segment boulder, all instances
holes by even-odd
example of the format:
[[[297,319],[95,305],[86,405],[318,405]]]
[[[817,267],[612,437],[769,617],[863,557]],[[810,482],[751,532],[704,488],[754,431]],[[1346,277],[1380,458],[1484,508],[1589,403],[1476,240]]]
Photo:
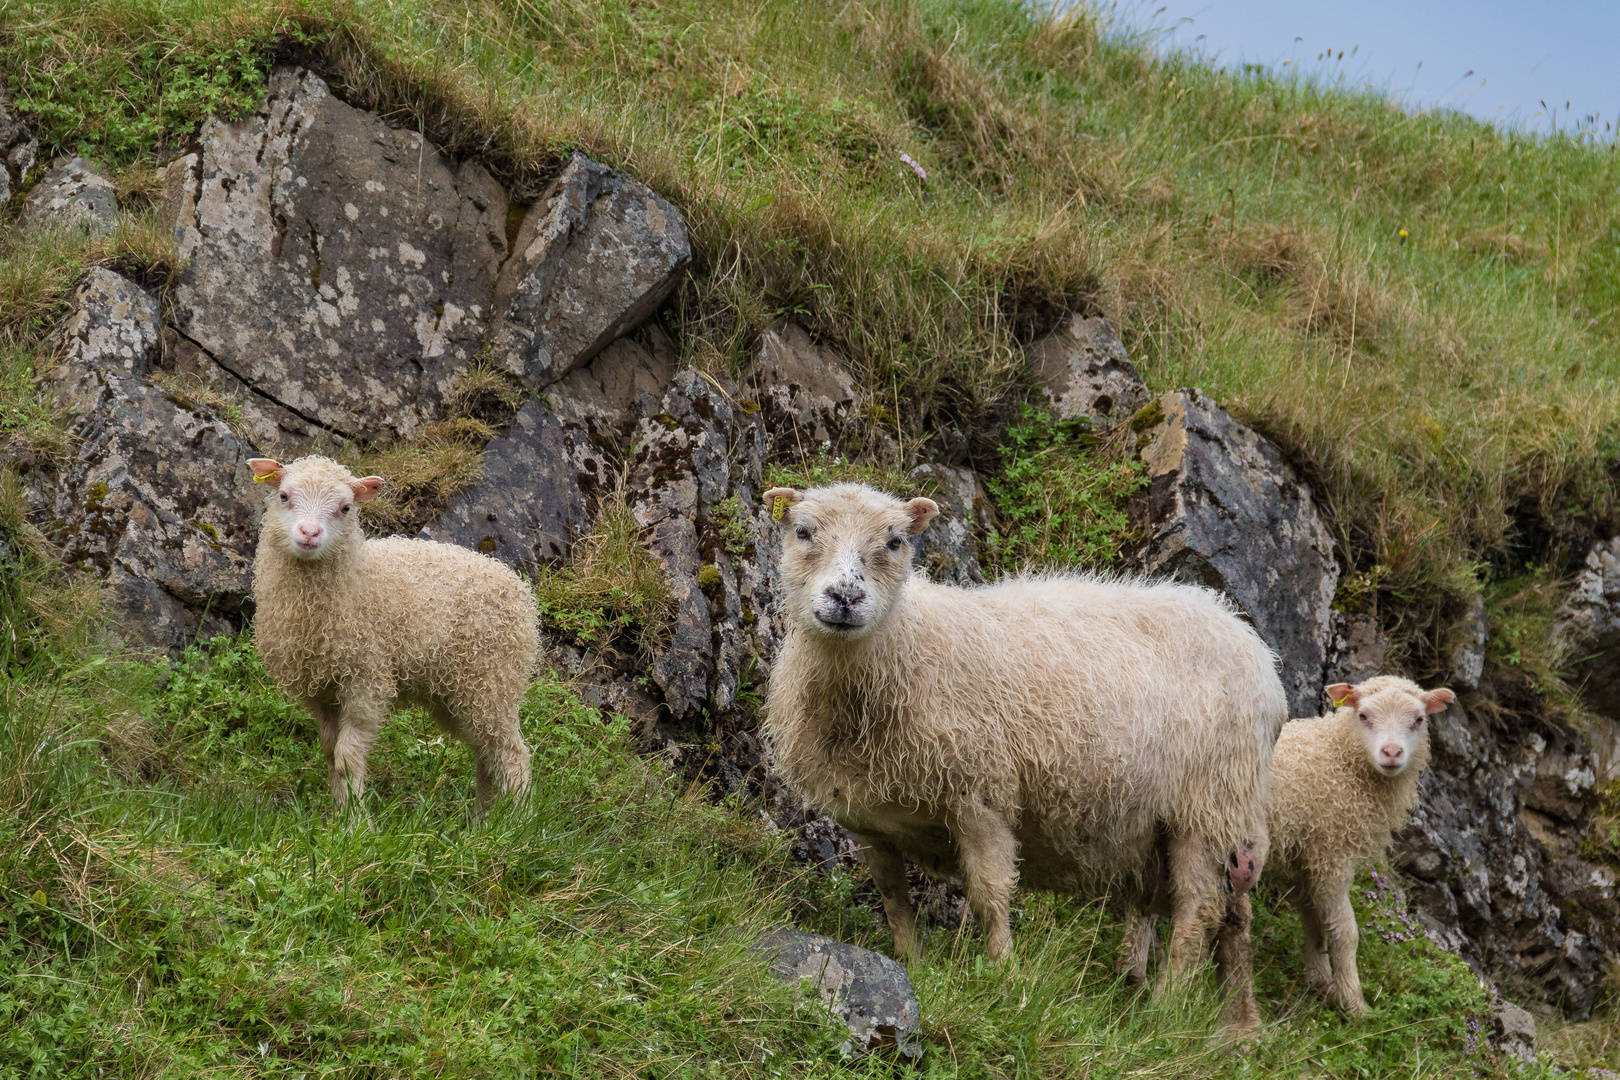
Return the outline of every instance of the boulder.
[[[117,228],[116,190],[110,180],[103,176],[94,162],[76,157],[55,163],[28,193],[17,222],[18,229],[35,230],[49,227],[72,228],[111,232]]]
[[[248,602],[255,528],[245,460],[255,453],[220,420],[146,379],[159,348],[158,304],[135,285],[105,270],[95,270],[81,288],[63,332],[60,349],[64,404],[71,415],[76,454],[39,498],[35,517],[44,519],[46,536],[61,550],[63,563],[106,578],[129,638],[172,650],[199,633],[226,632]]]
[[[499,320],[492,336],[493,354],[505,368],[534,388],[544,388],[582,365],[647,318],[668,295],[691,260],[690,238],[681,213],[646,186],[576,153],[558,177],[525,216],[494,293],[493,306]]]
[[[833,446],[859,407],[853,379],[832,353],[817,346],[803,329],[792,323],[782,323],[762,331],[747,380],[753,385],[774,447],[801,457]]]
[[[640,417],[661,411],[657,403],[674,374],[674,349],[667,336],[655,328],[647,334],[648,345],[627,336],[612,343],[587,364],[576,369],[551,387],[547,394],[560,415],[587,426],[594,437],[605,443],[615,441],[630,430]]]
[[[1536,1057],[1535,1047],[1537,1028],[1535,1018],[1529,1012],[1506,1000],[1498,1000],[1493,1008],[1493,1026],[1496,1045],[1501,1051],[1525,1064],[1534,1064]]]
[[[1300,481],[1276,447],[1239,422],[1195,389],[1166,393],[1139,413],[1149,487],[1130,505],[1131,520],[1144,539],[1129,556],[1142,571],[1205,585],[1228,594],[1249,617],[1265,641],[1277,652],[1291,717],[1319,715],[1323,704],[1322,681],[1332,623],[1332,602],[1339,574],[1331,536],[1313,504],[1309,487]]]
[[[923,1055],[919,1037],[920,1009],[905,967],[889,957],[821,935],[781,928],[769,933],[754,946],[756,951],[769,958],[772,972],[785,982],[806,984],[815,990],[830,1011],[848,1027],[852,1038],[846,1049],[858,1054],[879,1050],[889,1050],[905,1060],[916,1061]]]
[[[508,433],[485,446],[479,482],[455,495],[441,515],[421,531],[422,538],[453,543],[489,554],[510,566],[531,572],[566,559],[573,543],[588,527],[587,494],[605,487],[610,479],[604,457],[579,425],[559,419],[542,401],[532,399],[519,410]]]
[[[1456,690],[1471,690],[1478,686],[1482,676],[1489,628],[1486,609],[1482,597],[1476,595],[1471,597],[1453,631],[1453,643],[1449,656],[1449,680],[1447,685]]]
[[[1580,645],[1576,681],[1589,708],[1611,720],[1620,721],[1620,536],[1595,545],[1586,556],[1562,608],[1556,632]]]
[[[968,468],[926,463],[915,467],[909,475],[919,485],[911,494],[926,494],[940,506],[940,516],[912,541],[918,565],[932,581],[959,585],[982,584],[985,580],[978,558],[977,534],[987,528],[990,500],[976,474]]]
[[[1346,614],[1335,609],[1331,614],[1329,642],[1323,678],[1324,685],[1342,682],[1356,684],[1383,673],[1388,643],[1374,616],[1367,614]],[[1318,715],[1328,707],[1325,698],[1318,702],[1315,711],[1305,715]]]
[[[1029,353],[1032,374],[1044,390],[1050,408],[1060,420],[1087,415],[1097,427],[1110,426],[1127,418],[1149,401],[1149,394],[1107,318],[1084,318],[1075,313],[1061,330],[1031,345]]]
[[[176,328],[229,372],[282,408],[343,437],[376,440],[408,435],[441,414],[445,397],[481,347],[496,272],[505,256],[506,195],[475,162],[456,165],[415,132],[399,130],[334,98],[323,81],[309,72],[283,68],[273,72],[265,101],[253,115],[232,123],[210,117],[200,131],[201,150],[167,166],[165,212],[173,216],[181,256],[187,261],[173,293]]]

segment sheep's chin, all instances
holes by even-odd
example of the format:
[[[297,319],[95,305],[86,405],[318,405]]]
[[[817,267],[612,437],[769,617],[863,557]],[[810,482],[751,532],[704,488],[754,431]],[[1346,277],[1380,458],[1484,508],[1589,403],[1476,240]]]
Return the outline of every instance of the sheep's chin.
[[[818,614],[813,613],[810,622],[812,629],[821,636],[833,640],[852,641],[867,636],[873,628],[873,620],[865,619],[859,622],[835,622],[824,619]]]
[[[309,562],[317,561],[325,555],[330,545],[328,538],[324,538],[318,543],[311,547],[306,547],[293,538],[288,537],[282,548],[290,555],[299,560]]]
[[[1405,771],[1410,761],[1409,756],[1396,766],[1386,766],[1380,763],[1374,764],[1379,773],[1386,777],[1392,778],[1398,776]]]

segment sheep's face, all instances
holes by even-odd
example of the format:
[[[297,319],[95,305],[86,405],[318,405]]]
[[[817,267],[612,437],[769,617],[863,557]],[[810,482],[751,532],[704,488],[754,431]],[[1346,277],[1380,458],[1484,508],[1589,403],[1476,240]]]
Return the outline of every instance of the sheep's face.
[[[1390,777],[1399,776],[1417,758],[1425,756],[1419,750],[1427,745],[1427,714],[1444,711],[1456,697],[1451,690],[1443,688],[1426,691],[1408,680],[1392,677],[1378,677],[1357,685],[1337,684],[1327,687],[1326,692],[1340,710],[1341,716],[1352,709],[1361,734],[1369,763],[1378,774]]]
[[[912,552],[909,538],[923,530],[939,510],[935,503],[922,497],[903,502],[861,484],[841,484],[803,492],[779,487],[765,493],[765,502],[783,528],[782,559],[785,609],[799,627],[823,638],[851,641],[866,637],[882,624],[910,576]]]
[[[300,560],[317,561],[340,544],[342,539],[358,532],[357,504],[376,496],[384,482],[378,477],[355,478],[346,467],[323,457],[310,456],[285,466],[272,459],[252,459],[247,463],[254,471],[256,482],[276,485],[274,493],[267,498],[263,540]]]

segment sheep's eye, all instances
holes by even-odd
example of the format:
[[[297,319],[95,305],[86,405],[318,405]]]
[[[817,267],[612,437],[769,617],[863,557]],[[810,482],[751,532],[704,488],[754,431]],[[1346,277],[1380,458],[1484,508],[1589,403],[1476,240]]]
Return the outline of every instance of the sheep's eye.
[[[801,525],[796,528],[796,536],[802,540],[808,540],[810,537],[810,530],[805,526]]]
[[[289,502],[289,495],[285,492],[280,492],[279,495],[280,500],[284,503]]]
[[[352,505],[346,504],[341,507],[341,513],[345,515],[348,514]]]
[[[890,552],[896,552],[900,551],[903,545],[903,540],[898,537],[893,537],[888,542],[886,546]]]
[[[1358,713],[1359,717],[1362,722],[1369,722],[1369,717],[1367,713],[1363,711]]]

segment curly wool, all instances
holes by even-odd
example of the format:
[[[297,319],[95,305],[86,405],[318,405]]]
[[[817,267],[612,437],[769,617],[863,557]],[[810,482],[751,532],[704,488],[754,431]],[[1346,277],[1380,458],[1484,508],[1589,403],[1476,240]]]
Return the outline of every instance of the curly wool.
[[[479,761],[480,801],[487,800],[491,785],[520,792],[528,785],[527,753],[518,725],[518,708],[535,669],[539,645],[537,608],[532,593],[512,570],[492,558],[453,545],[407,538],[365,539],[353,514],[318,560],[299,559],[288,552],[283,516],[267,510],[261,530],[255,569],[255,641],[268,670],[282,690],[306,703],[319,721],[326,706],[338,706],[337,726],[361,730],[359,761],[347,763],[348,777],[337,775],[346,763],[334,762],[333,788],[340,804],[348,788],[363,784],[364,752],[394,700],[426,705],[442,728],[469,744]],[[355,480],[344,466],[321,457],[305,457],[285,467],[282,484],[346,486]],[[323,746],[331,763],[334,751],[323,727]],[[273,490],[267,501],[273,509],[278,497]]]

